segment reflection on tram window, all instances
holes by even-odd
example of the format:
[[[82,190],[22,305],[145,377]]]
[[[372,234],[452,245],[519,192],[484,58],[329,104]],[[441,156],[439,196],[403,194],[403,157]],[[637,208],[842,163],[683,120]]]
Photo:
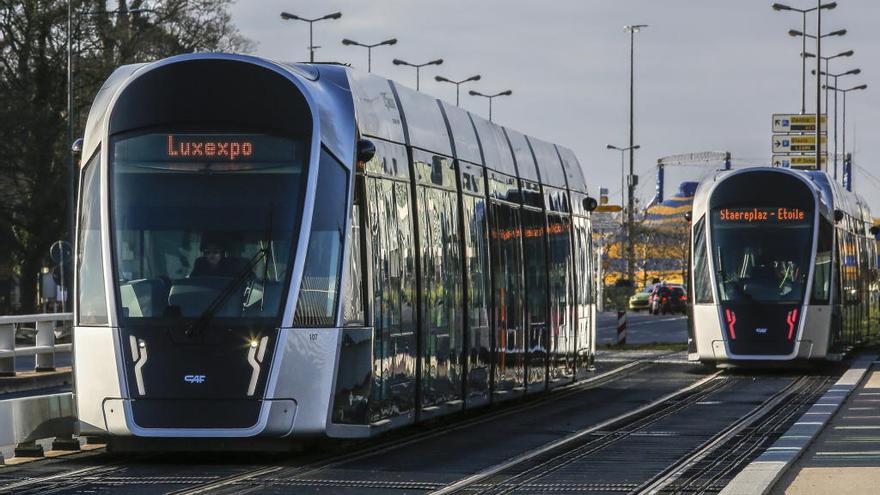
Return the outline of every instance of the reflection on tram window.
[[[306,157],[303,143],[289,139],[263,135],[175,134],[160,133],[123,136],[113,141],[111,199],[114,252],[114,271],[123,320],[138,318],[194,318],[209,312],[219,317],[277,317],[289,275],[301,211]],[[201,149],[217,150],[224,143],[247,143],[248,153],[204,154],[182,156],[180,150],[169,146],[171,138],[176,143],[202,143]]]
[[[810,246],[812,239],[812,221],[809,215],[804,215],[794,220],[776,221],[726,221],[725,212],[729,215],[729,208],[715,208],[712,213],[712,236],[715,276],[721,301],[738,303],[769,302],[789,303],[803,301],[810,260],[810,250],[793,248],[793,246]],[[765,210],[757,207],[758,212]]]

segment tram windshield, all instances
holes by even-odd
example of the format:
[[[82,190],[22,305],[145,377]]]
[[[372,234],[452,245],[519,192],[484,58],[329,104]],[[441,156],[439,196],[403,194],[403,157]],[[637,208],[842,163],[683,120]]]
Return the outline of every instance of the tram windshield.
[[[239,318],[275,318],[279,315],[291,272],[302,208],[307,155],[304,141],[261,134],[234,134],[150,133],[120,136],[112,141],[111,215],[114,271],[122,323],[134,319],[157,318],[168,320],[212,317]]]
[[[810,250],[802,247],[812,245],[812,215],[800,208],[790,207],[726,207],[713,209],[711,228],[715,276],[721,302],[734,303],[794,303],[803,302],[810,263]]]

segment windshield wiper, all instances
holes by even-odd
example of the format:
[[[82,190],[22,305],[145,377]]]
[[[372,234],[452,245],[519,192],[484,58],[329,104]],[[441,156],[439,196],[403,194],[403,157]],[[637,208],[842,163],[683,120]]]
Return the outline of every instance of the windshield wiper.
[[[241,284],[245,280],[253,273],[253,269],[260,260],[268,257],[268,247],[259,250],[248,262],[244,267],[210,304],[201,314],[197,319],[186,328],[185,333],[187,337],[193,337],[194,335],[201,334],[208,323],[219,309]]]
[[[272,211],[273,213],[272,203],[270,202],[269,207],[268,222],[265,239],[265,246],[263,249],[266,253],[261,283],[262,294],[260,300],[260,312],[263,312],[266,295],[266,284],[268,277],[269,262],[272,256],[272,236],[273,218]]]

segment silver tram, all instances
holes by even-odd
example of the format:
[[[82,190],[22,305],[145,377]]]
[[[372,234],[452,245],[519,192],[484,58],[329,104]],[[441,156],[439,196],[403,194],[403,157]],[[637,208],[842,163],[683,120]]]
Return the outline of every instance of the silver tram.
[[[878,324],[877,250],[874,237],[877,232],[865,200],[836,184],[824,172],[761,167],[722,172],[701,182],[695,195],[691,227],[689,358],[711,364],[722,362],[757,362],[837,359],[855,346],[877,335]]]
[[[82,435],[107,436],[122,442],[147,439],[285,439],[311,436],[364,437],[417,421],[570,383],[586,374],[595,354],[595,321],[589,212],[595,205],[572,151],[491,123],[475,115],[382,78],[334,65],[286,64],[240,55],[196,54],[117,68],[98,93],[88,118],[80,177],[76,250],[75,357],[75,400]]]

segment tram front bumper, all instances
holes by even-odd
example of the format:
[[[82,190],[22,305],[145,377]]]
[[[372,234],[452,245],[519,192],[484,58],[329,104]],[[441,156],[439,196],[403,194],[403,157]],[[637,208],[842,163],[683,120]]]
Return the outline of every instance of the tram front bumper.
[[[810,340],[799,340],[795,342],[795,351],[793,354],[783,355],[765,354],[767,355],[738,355],[729,353],[727,347],[725,340],[712,340],[712,349],[715,362],[740,360],[749,361],[773,361],[796,360],[804,360],[813,358],[813,342]]]
[[[148,403],[156,409],[161,409],[162,413],[155,418],[155,423],[147,426],[135,424],[131,419],[135,399],[108,398],[103,401],[105,429],[112,436],[123,436],[183,438],[216,438],[265,437],[284,438],[292,432],[297,409],[296,401],[288,399],[253,401],[253,404],[243,404],[247,401],[177,400],[162,400],[140,399],[141,407]],[[224,417],[224,410],[249,406],[260,408],[260,414],[255,424],[242,427]]]

